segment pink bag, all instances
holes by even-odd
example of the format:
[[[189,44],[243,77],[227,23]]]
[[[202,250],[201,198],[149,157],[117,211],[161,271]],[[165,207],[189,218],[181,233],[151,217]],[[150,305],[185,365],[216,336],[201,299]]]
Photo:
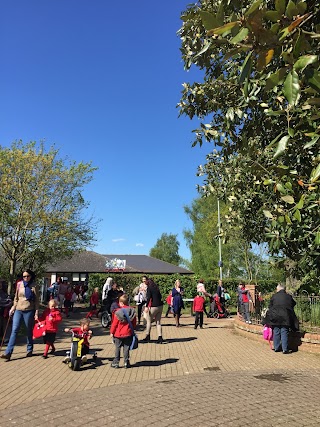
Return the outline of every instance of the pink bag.
[[[267,325],[266,324],[263,328],[263,338],[269,342],[270,348],[272,348],[271,342],[273,338],[273,331],[271,327]]]

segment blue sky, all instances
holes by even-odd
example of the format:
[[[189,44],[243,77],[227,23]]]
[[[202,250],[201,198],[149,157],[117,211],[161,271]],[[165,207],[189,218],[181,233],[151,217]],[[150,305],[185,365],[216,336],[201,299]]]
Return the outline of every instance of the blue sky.
[[[90,211],[99,221],[96,252],[113,254],[148,254],[162,233],[178,234],[181,256],[189,259],[190,255],[183,238],[183,229],[192,226],[182,209],[197,196],[196,185],[202,183],[196,175],[197,166],[204,163],[209,147],[191,147],[193,136],[191,132],[197,125],[186,118],[178,118],[177,105],[184,81],[194,81],[193,73],[184,71],[179,49],[180,41],[176,34],[181,25],[180,15],[190,1],[185,0],[139,1],[125,0],[118,2],[103,0],[8,0],[2,3],[0,21],[1,58],[0,79],[1,88],[0,105],[0,145],[9,147],[13,141],[21,139],[25,142],[45,140],[46,147],[54,145],[59,151],[59,156],[77,161],[91,162],[98,168],[93,180],[85,189],[84,196],[90,203]]]

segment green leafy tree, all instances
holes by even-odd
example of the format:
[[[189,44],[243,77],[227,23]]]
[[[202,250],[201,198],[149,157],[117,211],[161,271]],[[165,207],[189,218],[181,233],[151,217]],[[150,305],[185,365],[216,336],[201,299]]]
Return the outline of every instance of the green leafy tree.
[[[149,255],[153,257],[167,262],[175,265],[179,265],[181,261],[181,257],[179,255],[179,248],[180,244],[177,239],[177,235],[171,234],[163,233],[156,243],[154,247],[150,251]]]
[[[40,274],[46,264],[71,255],[74,251],[82,249],[94,241],[94,223],[92,218],[84,218],[83,211],[88,205],[81,193],[83,186],[91,181],[94,168],[88,163],[83,163],[66,165],[64,161],[58,158],[58,152],[52,148],[46,152],[42,143],[37,150],[36,143],[32,142],[24,144],[20,141],[12,144],[11,148],[0,147],[0,245],[2,249],[3,261],[6,265],[10,291],[18,269],[31,268]]]
[[[319,188],[320,170],[319,144],[320,140],[319,112],[320,98],[319,44],[320,0],[309,1],[293,0],[220,1],[202,0],[182,13],[183,26],[180,30],[182,56],[187,70],[194,65],[203,71],[203,81],[191,84],[185,83],[179,107],[181,114],[201,119],[200,127],[194,131],[196,136],[194,145],[209,141],[218,148],[207,156],[206,164],[199,167],[199,174],[205,176],[204,185],[199,189],[205,194],[216,194],[231,205],[230,211],[224,221],[224,234],[239,226],[245,241],[259,243],[268,242],[269,252],[275,255],[283,255],[288,285],[296,289],[304,282],[316,281],[320,271],[320,218],[319,214],[320,196]]]

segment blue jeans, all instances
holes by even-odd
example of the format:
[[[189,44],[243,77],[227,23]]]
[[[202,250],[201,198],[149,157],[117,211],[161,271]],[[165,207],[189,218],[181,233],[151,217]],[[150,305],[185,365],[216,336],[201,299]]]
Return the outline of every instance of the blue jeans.
[[[27,329],[27,352],[33,351],[33,333],[34,319],[35,311],[33,310],[23,311],[19,310],[15,310],[13,317],[12,326],[12,331],[10,337],[9,342],[6,349],[6,354],[11,354],[13,351],[15,345],[16,339],[20,326],[22,319],[23,319]]]
[[[288,351],[288,340],[289,328],[284,326],[274,326],[273,328],[273,332],[274,350],[276,351],[280,351],[282,346],[282,351]]]

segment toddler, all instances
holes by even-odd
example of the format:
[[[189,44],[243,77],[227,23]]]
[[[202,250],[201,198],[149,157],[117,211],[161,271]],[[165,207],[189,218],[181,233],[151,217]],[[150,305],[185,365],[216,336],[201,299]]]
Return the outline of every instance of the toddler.
[[[45,327],[46,333],[43,338],[43,341],[45,345],[45,349],[44,351],[43,358],[47,358],[50,347],[52,348],[49,354],[54,354],[55,350],[54,341],[55,343],[56,334],[58,327],[59,321],[60,323],[62,319],[61,314],[57,306],[57,302],[54,298],[48,301],[48,306],[39,318],[39,320],[45,322]]]
[[[83,337],[84,339],[82,346],[81,357],[82,363],[86,363],[87,361],[87,356],[86,356],[89,352],[90,348],[90,344],[89,341],[91,338],[92,334],[92,330],[88,329],[90,328],[90,319],[86,318],[85,318],[80,321],[80,327],[72,328],[65,328],[64,331],[67,332],[72,332],[76,335]],[[69,362],[71,358],[67,356],[63,361],[65,363]]]

